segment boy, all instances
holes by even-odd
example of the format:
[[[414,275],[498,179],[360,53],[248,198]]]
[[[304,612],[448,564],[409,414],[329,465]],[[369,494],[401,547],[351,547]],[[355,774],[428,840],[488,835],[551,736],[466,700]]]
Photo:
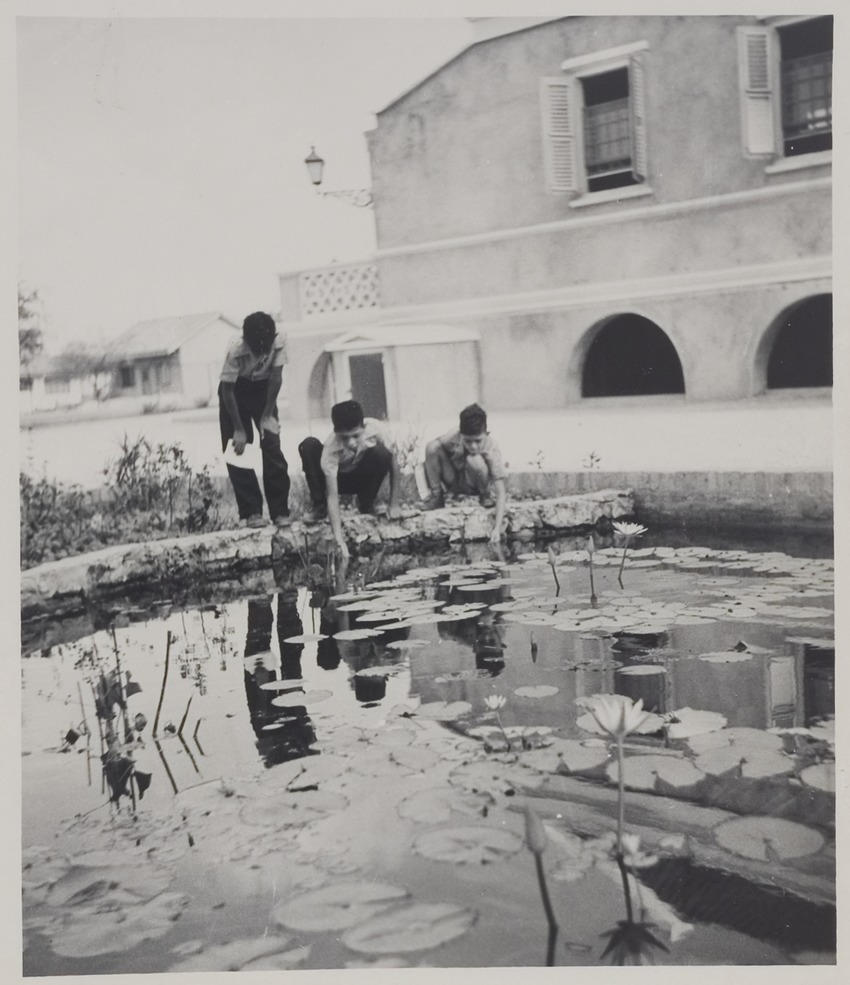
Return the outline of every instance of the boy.
[[[305,522],[315,522],[329,515],[333,537],[343,558],[350,556],[341,525],[339,494],[356,494],[360,513],[373,513],[376,496],[385,477],[389,474],[390,481],[388,514],[392,518],[398,517],[398,498],[400,490],[400,467],[386,431],[380,422],[372,418],[364,418],[361,405],[356,400],[347,400],[333,406],[331,410],[333,432],[323,444],[315,437],[308,437],[298,447],[312,502],[312,510],[305,518]]]
[[[479,405],[473,404],[463,409],[459,416],[459,426],[426,445],[425,472],[430,492],[422,507],[427,511],[444,506],[445,491],[457,495],[478,495],[482,505],[492,506],[495,493],[495,515],[490,541],[494,546],[501,540],[506,500],[506,473],[499,450],[487,431],[487,415]]]
[[[239,457],[253,437],[252,421],[256,424],[262,457],[263,485],[270,516],[279,527],[288,526],[290,522],[288,502],[290,486],[287,463],[281,450],[277,403],[282,377],[282,368],[286,361],[284,338],[277,334],[274,318],[263,312],[255,312],[244,318],[242,334],[229,344],[220,378],[219,393],[220,430],[223,451],[232,437],[234,453]],[[263,500],[256,474],[252,468],[243,468],[227,463],[228,474],[236,497],[239,516],[250,528],[264,526]]]

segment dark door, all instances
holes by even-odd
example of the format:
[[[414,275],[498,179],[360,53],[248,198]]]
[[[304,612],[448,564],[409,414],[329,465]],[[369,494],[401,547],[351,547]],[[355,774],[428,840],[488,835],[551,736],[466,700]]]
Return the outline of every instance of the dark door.
[[[387,419],[387,404],[382,355],[378,353],[349,355],[349,364],[352,398],[361,404],[365,416],[381,419]]]

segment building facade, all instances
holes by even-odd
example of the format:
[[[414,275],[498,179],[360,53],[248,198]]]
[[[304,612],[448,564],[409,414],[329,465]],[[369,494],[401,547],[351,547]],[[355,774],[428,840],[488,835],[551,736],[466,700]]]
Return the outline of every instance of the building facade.
[[[376,330],[384,377],[395,372],[386,341],[416,334],[434,324],[464,332],[475,341],[477,372],[466,391],[448,394],[458,405],[476,398],[493,410],[558,409],[596,398],[677,394],[690,401],[728,401],[777,392],[830,388],[832,381],[831,216],[832,17],[579,16],[553,19],[477,18],[478,40],[381,111],[369,139],[378,248],[369,264],[281,275],[282,320],[291,326],[293,362],[288,380],[294,412],[316,410],[353,392],[353,376],[340,371],[337,339],[354,327]],[[346,279],[355,288],[334,293],[328,286]],[[441,372],[439,351],[431,370]]]

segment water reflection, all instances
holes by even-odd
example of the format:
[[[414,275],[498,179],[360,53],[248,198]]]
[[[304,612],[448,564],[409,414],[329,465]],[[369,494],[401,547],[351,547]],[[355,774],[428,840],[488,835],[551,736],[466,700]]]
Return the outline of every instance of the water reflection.
[[[289,637],[303,635],[303,624],[297,607],[298,593],[293,589],[278,593],[276,621],[273,611],[274,595],[247,601],[247,626],[244,653],[244,685],[250,720],[256,739],[256,747],[266,767],[306,755],[316,740],[316,735],[305,705],[288,705],[282,708],[275,700],[282,694],[296,694],[303,689],[301,658],[304,644],[285,642]],[[271,650],[272,626],[277,630],[279,657]],[[275,682],[284,685],[288,681],[293,682],[291,687],[275,687]]]

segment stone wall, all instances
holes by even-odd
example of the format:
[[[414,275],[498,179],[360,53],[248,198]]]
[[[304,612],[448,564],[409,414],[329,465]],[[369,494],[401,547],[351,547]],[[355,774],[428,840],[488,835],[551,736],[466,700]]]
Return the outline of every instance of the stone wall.
[[[191,583],[197,589],[232,579],[241,573],[300,563],[300,551],[321,555],[334,547],[328,523],[306,525],[296,520],[289,529],[279,530],[271,526],[255,529],[242,528],[107,548],[97,552],[41,565],[21,573],[21,615],[25,621],[44,613],[61,614],[83,611],[90,602],[129,597],[161,586],[165,590]],[[456,506],[424,513],[412,511],[398,521],[345,511],[343,525],[352,552],[368,554],[387,548],[397,551],[428,546],[438,547],[487,540],[492,524],[492,511],[476,505]],[[509,503],[506,515],[508,537],[531,538],[594,526],[601,521],[634,515],[633,495],[627,490],[603,489],[576,495]]]

